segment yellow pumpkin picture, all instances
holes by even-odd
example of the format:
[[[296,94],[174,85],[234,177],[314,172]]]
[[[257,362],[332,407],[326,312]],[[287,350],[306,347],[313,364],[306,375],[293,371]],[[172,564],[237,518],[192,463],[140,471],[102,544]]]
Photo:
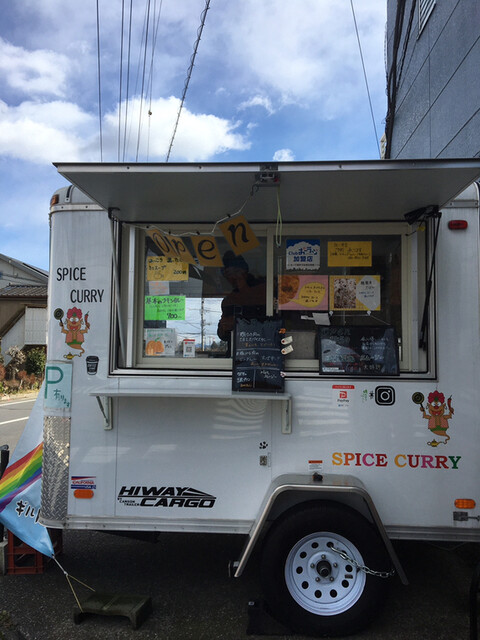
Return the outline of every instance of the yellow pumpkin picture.
[[[163,342],[159,340],[152,340],[147,343],[146,348],[146,355],[149,356],[153,356],[162,354],[165,350],[165,348]]]

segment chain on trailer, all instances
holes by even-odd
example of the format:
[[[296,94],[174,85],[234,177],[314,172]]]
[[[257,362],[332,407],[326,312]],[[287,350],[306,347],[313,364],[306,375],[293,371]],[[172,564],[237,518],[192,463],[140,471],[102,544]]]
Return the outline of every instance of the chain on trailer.
[[[382,578],[387,578],[395,576],[395,569],[392,568],[390,571],[376,571],[371,569],[364,565],[361,565],[348,555],[346,552],[339,549],[332,545],[329,545],[330,549],[339,555],[342,559],[347,561],[351,564],[357,568],[357,570],[365,572],[367,574]]]

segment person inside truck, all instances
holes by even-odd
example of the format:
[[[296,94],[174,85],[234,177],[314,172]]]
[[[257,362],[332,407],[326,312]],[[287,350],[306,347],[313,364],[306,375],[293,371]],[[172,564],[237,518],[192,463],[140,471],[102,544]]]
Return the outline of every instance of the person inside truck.
[[[223,299],[221,307],[222,313],[217,329],[217,336],[228,344],[227,357],[231,355],[231,333],[234,327],[235,317],[252,318],[260,318],[266,315],[266,290],[265,279],[253,276],[249,271],[249,267],[245,259],[240,255],[236,256],[233,251],[229,250],[223,256],[223,267],[221,271],[222,275],[230,284],[232,291]]]

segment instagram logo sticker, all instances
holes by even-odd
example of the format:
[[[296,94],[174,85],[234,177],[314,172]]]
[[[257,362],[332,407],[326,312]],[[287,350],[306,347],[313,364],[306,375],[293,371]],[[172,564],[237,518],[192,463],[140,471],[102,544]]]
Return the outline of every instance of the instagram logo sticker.
[[[395,391],[393,387],[387,386],[380,386],[375,388],[375,400],[378,405],[382,405],[387,406],[393,405],[395,402]]]

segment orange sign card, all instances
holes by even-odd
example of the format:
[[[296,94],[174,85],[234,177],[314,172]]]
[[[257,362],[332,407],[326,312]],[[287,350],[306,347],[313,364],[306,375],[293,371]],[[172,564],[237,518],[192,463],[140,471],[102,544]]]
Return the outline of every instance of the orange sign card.
[[[260,244],[252,229],[246,219],[242,214],[229,219],[223,223],[219,225],[219,227],[235,254],[236,255],[240,255],[256,247]]]
[[[186,245],[184,240],[178,236],[168,235],[156,229],[147,231],[147,236],[151,238],[156,245],[166,257],[177,258],[184,262],[195,264],[195,260]]]
[[[190,237],[199,262],[203,266],[223,267],[222,258],[217,245],[216,238],[212,236],[195,235]]]

